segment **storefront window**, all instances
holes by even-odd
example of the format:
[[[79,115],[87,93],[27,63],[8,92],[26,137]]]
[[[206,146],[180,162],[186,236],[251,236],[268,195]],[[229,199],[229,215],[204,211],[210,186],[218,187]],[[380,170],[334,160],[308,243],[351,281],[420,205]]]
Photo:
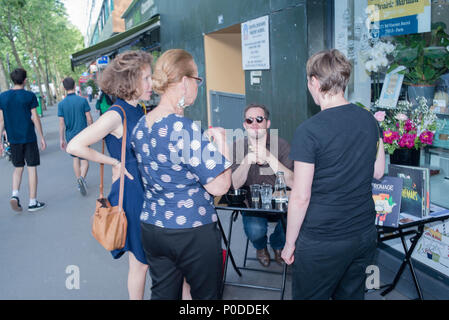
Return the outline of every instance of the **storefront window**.
[[[449,177],[449,20],[449,0],[416,0],[412,1],[392,0],[334,0],[334,17],[333,46],[343,52],[353,64],[353,71],[346,94],[349,101],[358,102],[371,109],[383,131],[383,140],[387,164],[394,162],[395,155],[417,151],[417,165],[428,172],[430,184],[430,197],[427,203],[449,208],[446,182]],[[417,260],[449,277],[448,257],[447,253],[449,234],[445,223],[426,225],[427,231],[416,247],[412,257]],[[403,253],[402,243],[389,240],[385,244]],[[401,207],[401,219],[404,212],[408,212]]]
[[[105,19],[107,20],[110,14],[109,5],[109,4],[107,0],[104,4]]]
[[[405,34],[418,34],[429,33],[433,24],[442,22],[448,24],[449,20],[449,0],[422,0],[410,2],[406,1],[362,0],[334,0],[334,30],[333,37],[334,47],[343,52],[351,61],[353,65],[353,74],[347,90],[347,98],[353,102],[359,102],[366,106],[371,106],[380,96],[383,83],[388,69],[395,63],[393,54],[397,38]],[[401,98],[405,98],[405,85],[400,92]],[[444,32],[448,32],[447,24]]]
[[[91,45],[96,44],[98,42],[99,32],[98,28],[96,25],[95,30],[93,36],[91,40]]]
[[[365,11],[367,4],[367,0],[334,0],[334,47],[346,55],[353,65],[353,73],[347,91],[348,99],[354,102],[358,101],[366,105],[370,104],[370,90],[371,80],[369,75],[364,70],[361,52],[368,50],[369,44],[369,32],[365,22],[367,18]]]

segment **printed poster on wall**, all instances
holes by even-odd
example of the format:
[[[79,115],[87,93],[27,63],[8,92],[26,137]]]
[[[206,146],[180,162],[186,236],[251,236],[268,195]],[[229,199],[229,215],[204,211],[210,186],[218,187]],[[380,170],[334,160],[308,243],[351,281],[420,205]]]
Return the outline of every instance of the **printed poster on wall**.
[[[259,70],[270,69],[269,35],[269,16],[265,16],[245,22],[241,24],[242,59],[242,65],[244,70]]]
[[[431,5],[430,0],[368,0],[368,6],[366,12],[368,15],[371,23],[370,28],[371,37],[375,38],[387,36],[393,36],[426,32],[431,32]]]

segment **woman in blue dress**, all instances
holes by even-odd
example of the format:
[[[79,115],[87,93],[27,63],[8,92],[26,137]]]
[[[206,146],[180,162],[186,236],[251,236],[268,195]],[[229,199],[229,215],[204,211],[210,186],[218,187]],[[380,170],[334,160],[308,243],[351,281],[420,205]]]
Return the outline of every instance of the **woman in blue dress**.
[[[152,299],[181,299],[183,279],[190,285],[190,291],[192,299],[218,299],[222,275],[221,236],[217,227],[217,216],[212,197],[225,194],[230,186],[231,176],[229,157],[223,128],[213,128],[208,130],[207,135],[202,132],[200,124],[184,116],[184,108],[194,103],[202,79],[198,77],[198,69],[191,55],[186,51],[179,49],[173,49],[165,52],[157,61],[153,78],[154,89],[161,97],[159,105],[139,121],[132,134],[131,143],[135,151],[145,190],[141,219],[143,247],[148,261],[151,266],[150,273],[152,280]]]
[[[127,236],[125,247],[111,252],[115,259],[120,258],[125,252],[129,252],[128,290],[130,299],[144,299],[145,282],[148,266],[142,246],[140,227],[140,215],[144,196],[141,177],[138,169],[135,155],[130,146],[131,133],[138,120],[145,114],[138,104],[138,100],[149,100],[151,95],[151,69],[152,55],[142,51],[127,51],[117,56],[102,73],[100,81],[100,87],[109,94],[119,97],[114,105],[96,121],[71,140],[67,147],[67,152],[87,160],[112,165],[112,178],[113,182],[108,199],[113,206],[118,204],[119,192],[119,180],[121,164],[121,148],[123,132],[123,112],[117,105],[121,106],[126,114],[127,124],[127,133],[124,196],[123,207],[126,214],[128,223]],[[110,155],[110,156],[101,153],[89,147],[104,138]]]

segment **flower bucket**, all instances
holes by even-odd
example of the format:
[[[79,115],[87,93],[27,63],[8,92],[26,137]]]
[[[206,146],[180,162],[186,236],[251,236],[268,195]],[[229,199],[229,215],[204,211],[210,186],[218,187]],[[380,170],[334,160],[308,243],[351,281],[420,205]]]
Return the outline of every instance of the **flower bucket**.
[[[390,155],[390,163],[393,164],[403,165],[414,166],[420,166],[420,149],[418,149],[418,150],[414,148],[410,149],[406,148],[399,148],[401,149],[396,149],[393,154]]]
[[[423,97],[427,100],[427,104],[428,106],[432,106],[433,104],[433,100],[435,92],[435,85],[413,85],[409,84],[407,88],[407,93],[408,99],[412,104],[415,108],[418,104],[417,99],[419,97]]]

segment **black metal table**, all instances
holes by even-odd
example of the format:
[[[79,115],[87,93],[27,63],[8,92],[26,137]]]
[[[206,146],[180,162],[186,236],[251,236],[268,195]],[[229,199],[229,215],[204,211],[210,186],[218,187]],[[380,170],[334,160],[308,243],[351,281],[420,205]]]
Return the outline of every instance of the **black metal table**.
[[[284,211],[272,209],[261,209],[249,208],[243,205],[241,206],[224,206],[218,205],[214,207],[218,210],[232,211],[231,212],[227,237],[223,231],[222,232],[223,237],[226,248],[226,253],[222,285],[220,292],[221,297],[223,293],[225,284],[229,285],[252,288],[259,289],[281,291],[281,300],[283,299],[284,295],[286,279],[287,264],[284,263],[283,267],[281,288],[277,288],[232,282],[226,282],[226,276],[229,257],[233,265],[239,276],[241,276],[241,272],[239,270],[249,269],[244,267],[238,267],[236,266],[230,251],[233,223],[241,212],[244,211],[253,215],[268,218],[280,219],[284,232],[286,231],[287,216],[287,212],[285,209]],[[250,269],[254,271],[267,272],[266,270]],[[219,224],[221,230],[223,230],[220,222]]]
[[[420,220],[401,224],[397,227],[377,227],[378,231],[378,241],[382,242],[398,238],[400,237],[405,254],[405,256],[394,278],[392,283],[385,285],[379,289],[386,289],[380,293],[384,296],[391,292],[396,286],[407,265],[409,266],[413,281],[418,295],[418,299],[423,300],[422,292],[414,268],[411,257],[419,240],[423,234],[425,225],[438,221],[442,222],[449,219],[449,213],[438,216],[429,216]],[[408,248],[405,237],[412,234],[410,248]]]

